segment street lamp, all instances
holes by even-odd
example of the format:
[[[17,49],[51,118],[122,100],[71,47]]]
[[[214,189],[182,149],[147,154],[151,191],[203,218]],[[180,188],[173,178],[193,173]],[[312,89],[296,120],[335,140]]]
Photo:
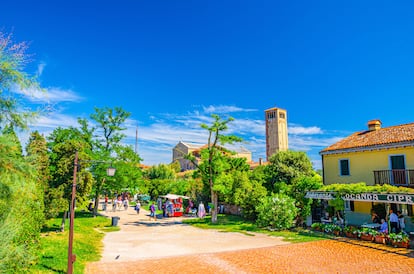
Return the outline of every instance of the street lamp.
[[[70,220],[69,233],[68,256],[68,261],[67,272],[68,274],[72,274],[73,272],[73,264],[76,260],[76,256],[73,252],[73,237],[75,208],[76,187],[77,185],[76,180],[78,165],[79,167],[78,160],[78,152],[77,150],[75,154],[74,165],[73,178],[72,191],[70,209]],[[111,165],[111,166],[107,168],[107,175],[110,176],[114,176],[116,169]],[[101,161],[94,161],[97,162],[103,162]],[[90,162],[95,162],[93,161],[87,161]]]

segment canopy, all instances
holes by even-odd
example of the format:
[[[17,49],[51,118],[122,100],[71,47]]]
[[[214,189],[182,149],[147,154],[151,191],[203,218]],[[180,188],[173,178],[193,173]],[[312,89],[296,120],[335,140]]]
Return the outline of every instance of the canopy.
[[[159,196],[163,198],[174,199],[172,200],[180,198],[185,199],[190,199],[190,197],[185,196],[181,195],[171,194],[166,194],[168,195]]]

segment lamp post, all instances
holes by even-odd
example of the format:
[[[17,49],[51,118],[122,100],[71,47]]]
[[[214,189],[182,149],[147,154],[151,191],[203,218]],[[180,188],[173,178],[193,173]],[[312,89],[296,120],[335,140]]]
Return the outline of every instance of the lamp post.
[[[73,176],[72,193],[71,195],[70,214],[69,239],[68,248],[68,261],[67,272],[68,274],[72,274],[73,272],[73,264],[76,260],[76,256],[73,252],[73,244],[74,222],[75,208],[76,188],[77,184],[76,179],[77,173],[77,169],[79,165],[78,162],[78,152],[77,150],[75,154],[74,165]],[[116,170],[111,164],[111,166],[107,168],[107,175],[110,176],[114,176]],[[101,161],[97,161],[95,162],[99,162]]]

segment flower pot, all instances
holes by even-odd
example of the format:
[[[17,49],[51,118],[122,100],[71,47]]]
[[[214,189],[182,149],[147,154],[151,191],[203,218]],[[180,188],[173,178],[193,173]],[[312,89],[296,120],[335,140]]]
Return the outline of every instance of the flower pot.
[[[345,232],[346,237],[351,238],[357,238],[357,234],[356,234],[349,232]]]
[[[386,236],[378,235],[374,237],[374,242],[376,243],[385,244],[387,243],[387,239]]]
[[[366,241],[373,241],[374,239],[375,238],[371,235],[367,234],[361,234],[360,239]]]
[[[395,247],[404,248],[408,248],[409,246],[409,242],[401,242],[391,241],[391,245]]]

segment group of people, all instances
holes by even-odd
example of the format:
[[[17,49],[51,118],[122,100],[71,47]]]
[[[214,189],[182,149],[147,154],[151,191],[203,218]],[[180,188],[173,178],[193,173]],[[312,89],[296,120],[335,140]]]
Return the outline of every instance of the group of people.
[[[112,199],[112,211],[114,212],[118,210],[118,211],[123,209],[121,208],[124,208],[124,210],[127,210],[129,206],[129,200],[128,196],[118,195]]]
[[[342,226],[344,225],[344,220],[339,211],[336,211],[336,212],[333,218],[332,218],[328,212],[325,212],[325,216],[321,218],[321,222],[324,223],[329,224],[327,223],[332,224],[330,223],[336,224]]]
[[[373,223],[377,223],[381,224],[379,231],[383,233],[393,232],[394,233],[398,233],[402,231],[404,232],[405,230],[405,221],[404,216],[400,210],[399,211],[398,209],[396,214],[392,209],[390,209],[388,218],[389,222],[389,228],[387,222],[385,218],[380,218],[376,212],[372,210],[372,213],[371,218]]]

